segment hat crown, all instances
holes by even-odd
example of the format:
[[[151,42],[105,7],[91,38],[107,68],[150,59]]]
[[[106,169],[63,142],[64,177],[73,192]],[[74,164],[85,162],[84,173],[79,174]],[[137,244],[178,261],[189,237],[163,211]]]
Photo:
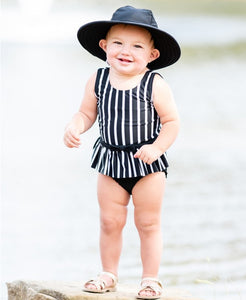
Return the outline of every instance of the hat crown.
[[[131,6],[125,6],[116,10],[111,19],[111,21],[122,23],[120,22],[135,23],[141,24],[145,26],[151,26],[157,28],[158,28],[158,26],[155,20],[151,10],[145,9],[138,9]]]

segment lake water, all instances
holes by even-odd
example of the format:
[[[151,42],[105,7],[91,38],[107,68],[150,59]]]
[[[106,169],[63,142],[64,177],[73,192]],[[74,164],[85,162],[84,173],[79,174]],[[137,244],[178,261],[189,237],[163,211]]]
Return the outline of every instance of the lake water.
[[[104,64],[86,54],[77,43],[74,32],[80,24],[77,14],[70,16],[59,14],[48,17],[47,22],[30,20],[24,22],[16,11],[6,11],[4,22],[9,26],[3,35],[2,54],[2,96],[1,115],[3,128],[2,133],[2,202],[1,209],[2,227],[1,246],[2,272],[1,299],[6,299],[6,289],[3,282],[21,279],[44,280],[86,280],[100,271],[98,247],[99,215],[96,197],[96,172],[90,168],[91,149],[98,133],[96,125],[82,137],[83,146],[77,150],[66,149],[62,142],[64,127],[79,106],[85,82],[90,74]],[[163,208],[163,225],[164,248],[159,278],[168,286],[188,290],[193,294],[207,300],[246,300],[246,220],[245,182],[246,164],[245,118],[246,108],[245,75],[246,59],[232,54],[211,59],[208,55],[199,60],[185,57],[175,65],[161,71],[173,90],[182,120],[181,132],[175,144],[168,152],[170,168]],[[138,236],[133,224],[133,208],[130,203],[128,222],[124,232],[124,243],[119,272],[121,283],[138,283],[141,273]],[[246,21],[223,17],[221,21],[225,32],[228,27],[237,33],[237,41],[241,40],[246,27]],[[168,27],[176,24],[174,29],[185,45],[191,45],[189,33],[193,25],[181,27],[178,17],[169,17]],[[196,27],[205,28],[207,24],[216,23],[219,19],[202,16],[200,20],[186,17],[187,21],[196,22]],[[11,20],[15,16],[23,21],[15,29]],[[235,35],[223,36],[224,42],[235,42]],[[204,44],[216,44],[213,34],[210,40],[204,36]],[[64,34],[61,29],[66,27],[63,23],[71,25]]]

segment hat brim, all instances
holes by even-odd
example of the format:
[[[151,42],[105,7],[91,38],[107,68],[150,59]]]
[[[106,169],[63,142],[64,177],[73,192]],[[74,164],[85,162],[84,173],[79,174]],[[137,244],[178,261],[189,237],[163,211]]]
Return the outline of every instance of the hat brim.
[[[81,45],[89,52],[93,55],[105,61],[106,61],[106,53],[100,48],[99,43],[100,40],[106,38],[106,35],[111,26],[118,24],[124,24],[140,26],[148,30],[151,34],[154,41],[155,47],[157,49],[160,51],[160,55],[157,59],[150,63],[149,63],[147,67],[152,70],[163,68],[173,64],[180,58],[181,52],[179,45],[175,39],[171,35],[164,31],[154,27],[146,25],[131,22],[101,21],[94,21],[86,24],[80,27],[77,34],[77,37]]]

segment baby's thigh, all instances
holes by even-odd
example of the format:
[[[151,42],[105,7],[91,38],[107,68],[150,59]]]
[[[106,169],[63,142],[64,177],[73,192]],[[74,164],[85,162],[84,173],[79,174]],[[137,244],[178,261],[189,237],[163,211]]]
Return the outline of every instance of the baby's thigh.
[[[100,213],[109,216],[115,217],[119,216],[124,215],[127,213],[127,206],[129,202],[130,195],[112,178],[108,176],[99,173],[98,178],[98,187],[97,185],[98,193],[98,200],[100,208]]]
[[[150,174],[144,177],[140,180],[138,182],[135,186],[132,193],[133,202],[135,209],[135,216],[142,218],[155,218],[159,217],[163,200],[165,185],[165,172],[158,172],[156,173]]]

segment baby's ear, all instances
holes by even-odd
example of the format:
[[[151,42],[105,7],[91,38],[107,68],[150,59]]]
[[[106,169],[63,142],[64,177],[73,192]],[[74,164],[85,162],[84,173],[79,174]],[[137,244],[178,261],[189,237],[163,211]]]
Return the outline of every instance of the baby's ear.
[[[152,49],[150,56],[150,61],[148,62],[151,62],[157,59],[160,55],[160,53],[158,49],[154,48],[155,49]]]
[[[100,48],[102,48],[106,53],[107,43],[105,39],[101,39],[99,42],[99,44]]]

